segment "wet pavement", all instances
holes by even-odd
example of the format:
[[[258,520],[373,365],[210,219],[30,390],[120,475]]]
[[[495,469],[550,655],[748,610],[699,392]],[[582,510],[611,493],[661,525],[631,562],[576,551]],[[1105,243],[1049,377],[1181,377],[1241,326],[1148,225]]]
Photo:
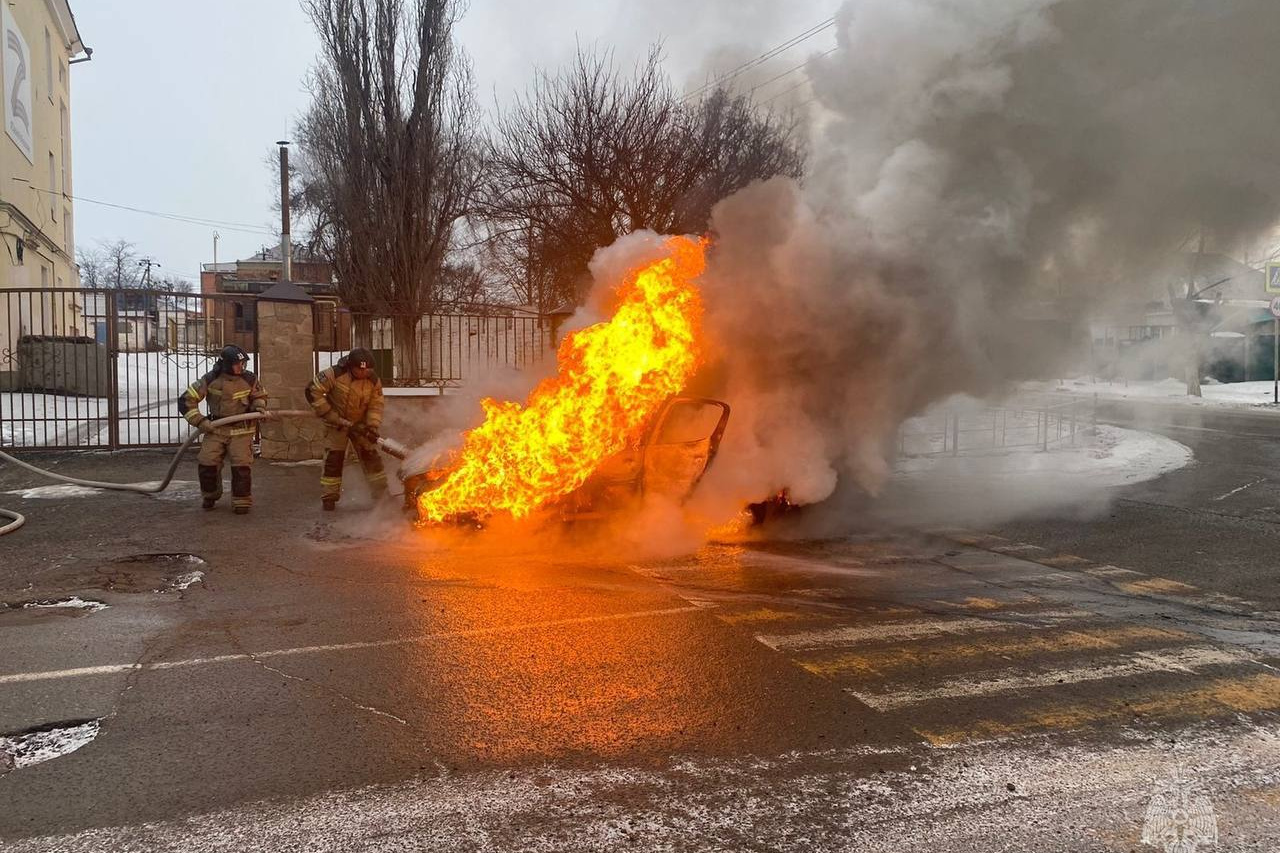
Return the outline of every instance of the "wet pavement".
[[[194,502],[108,494],[47,500],[0,497],[31,520],[0,545],[0,733],[10,743],[62,725],[48,758],[0,768],[0,848],[24,851],[179,850],[1136,850],[1161,825],[1169,791],[1190,791],[1212,810],[1224,849],[1275,850],[1280,843],[1280,615],[1243,595],[1018,539],[965,529],[871,530],[831,541],[713,543],[688,556],[638,559],[634,550],[569,537],[548,550],[501,535],[432,540],[407,532],[392,512],[363,509],[358,494],[335,515],[319,513],[315,468],[259,466],[254,514],[201,513]],[[106,477],[142,479],[166,461],[156,454],[64,459],[59,466]],[[23,608],[74,597],[106,605],[98,608]],[[0,490],[34,483],[0,468]]]

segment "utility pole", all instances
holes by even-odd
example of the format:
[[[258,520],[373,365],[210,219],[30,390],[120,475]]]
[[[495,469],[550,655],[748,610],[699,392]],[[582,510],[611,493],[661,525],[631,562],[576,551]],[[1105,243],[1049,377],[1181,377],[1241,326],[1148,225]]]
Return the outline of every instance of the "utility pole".
[[[289,194],[288,149],[289,141],[281,140],[276,143],[279,147],[281,192],[281,213],[282,219],[281,242],[282,269],[281,280],[285,282],[291,281],[291,248]]]
[[[144,270],[140,284],[141,288],[145,289],[149,289],[151,284],[151,271],[152,267],[160,267],[161,265],[149,258],[143,258],[138,262],[139,266],[143,266]]]

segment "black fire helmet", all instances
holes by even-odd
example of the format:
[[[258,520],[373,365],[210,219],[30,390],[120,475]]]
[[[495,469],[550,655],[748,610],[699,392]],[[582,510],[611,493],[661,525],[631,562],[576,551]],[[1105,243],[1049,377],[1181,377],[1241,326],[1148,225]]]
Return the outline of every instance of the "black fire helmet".
[[[361,347],[357,347],[350,352],[346,359],[348,368],[367,368],[372,369],[375,367],[372,353],[368,349]]]
[[[241,348],[233,344],[227,344],[222,350],[220,354],[219,360],[225,368],[229,369],[234,363],[239,362],[245,363],[246,368],[249,361],[249,355]]]

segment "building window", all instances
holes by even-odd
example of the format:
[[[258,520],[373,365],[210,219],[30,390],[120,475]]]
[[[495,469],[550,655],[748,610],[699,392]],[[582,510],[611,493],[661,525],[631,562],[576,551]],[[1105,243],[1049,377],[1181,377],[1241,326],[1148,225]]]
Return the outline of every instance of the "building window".
[[[72,252],[72,238],[71,213],[69,209],[64,207],[63,212],[64,240],[64,248],[70,256]]]
[[[237,333],[249,333],[253,332],[254,326],[254,314],[252,306],[247,306],[243,303],[239,301],[233,302],[234,331]]]
[[[60,115],[61,169],[61,178],[60,191],[65,196],[70,195],[70,187],[68,179],[68,173],[70,156],[69,143],[68,110],[65,102],[60,103]]]
[[[48,151],[48,197],[50,217],[53,221],[57,222],[57,206],[55,202],[54,194],[57,190],[56,183],[56,159],[53,151]]]
[[[44,32],[45,51],[46,61],[46,71],[47,95],[52,102],[53,88],[53,58],[52,41],[50,31],[46,28]]]

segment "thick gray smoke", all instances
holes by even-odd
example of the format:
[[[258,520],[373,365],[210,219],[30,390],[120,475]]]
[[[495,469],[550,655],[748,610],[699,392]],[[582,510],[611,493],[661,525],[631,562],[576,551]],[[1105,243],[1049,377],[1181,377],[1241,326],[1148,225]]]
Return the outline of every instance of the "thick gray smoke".
[[[786,486],[802,502],[823,499],[842,481],[874,492],[888,475],[887,446],[901,420],[954,393],[998,395],[1013,381],[1051,372],[1071,353],[1036,334],[1023,318],[1036,304],[1053,299],[1058,311],[1086,316],[1114,298],[1150,299],[1157,270],[1194,235],[1204,234],[1213,246],[1231,247],[1272,227],[1280,212],[1280,111],[1273,103],[1280,86],[1280,3],[1275,0],[849,0],[839,13],[839,51],[810,63],[810,78],[817,101],[810,167],[802,186],[781,179],[755,186],[723,202],[713,216],[717,240],[706,286],[709,325],[722,358],[713,386],[736,406],[722,461],[709,476],[710,493],[728,501],[757,498]]]

